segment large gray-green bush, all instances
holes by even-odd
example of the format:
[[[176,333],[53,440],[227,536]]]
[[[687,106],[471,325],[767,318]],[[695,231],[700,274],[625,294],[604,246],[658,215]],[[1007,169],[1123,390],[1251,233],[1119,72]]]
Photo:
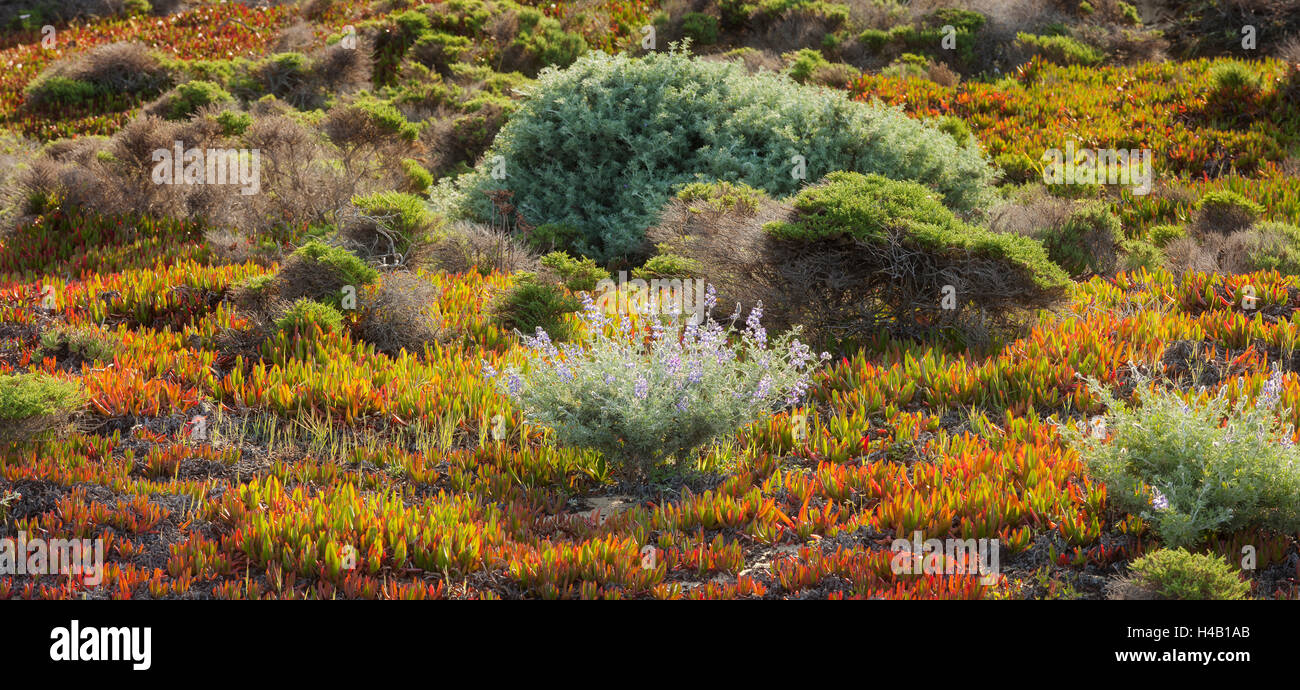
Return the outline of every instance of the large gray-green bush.
[[[994,172],[972,140],[962,146],[932,123],[911,119],[895,108],[851,101],[843,92],[797,84],[772,72],[749,75],[738,63],[705,61],[675,51],[634,58],[591,52],[566,69],[544,71],[527,101],[504,127],[476,170],[434,192],[436,204],[484,221],[495,211],[485,192],[508,189],[517,211],[531,224],[563,223],[580,230],[575,250],[601,260],[633,254],[674,189],[694,181],[739,181],[783,197],[835,170],[855,171],[920,182],[939,192],[948,206],[964,214],[979,210],[987,199]],[[795,176],[798,155],[807,163],[802,177]],[[492,177],[494,167],[506,175],[503,180]]]

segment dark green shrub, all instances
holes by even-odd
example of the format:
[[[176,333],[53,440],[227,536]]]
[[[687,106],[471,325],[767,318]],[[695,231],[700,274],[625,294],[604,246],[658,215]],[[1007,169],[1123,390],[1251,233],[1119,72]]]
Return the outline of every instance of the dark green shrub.
[[[448,74],[450,65],[459,61],[464,54],[470,50],[472,43],[468,38],[437,31],[431,31],[423,34],[416,40],[410,50],[411,57],[420,63],[443,74]]]
[[[436,217],[429,212],[422,198],[402,192],[389,191],[354,197],[351,203],[365,214],[379,220],[381,226],[396,235],[398,252],[403,254],[412,243],[424,239],[423,235],[428,228],[436,223]]]
[[[719,35],[719,22],[717,18],[705,13],[691,12],[682,16],[682,34],[697,45],[711,45],[717,42]]]
[[[567,70],[543,74],[530,97],[502,129],[484,159],[502,156],[506,179],[493,180],[488,164],[432,193],[440,205],[486,222],[493,210],[488,192],[510,190],[517,210],[532,224],[565,223],[582,232],[572,249],[601,261],[630,255],[642,246],[642,237],[674,190],[696,180],[740,181],[779,197],[796,191],[803,181],[792,173],[802,171],[811,180],[837,169],[850,169],[923,182],[943,195],[945,201],[963,212],[976,212],[990,197],[993,172],[975,146],[961,146],[931,123],[912,119],[893,108],[849,101],[843,92],[798,85],[779,75],[760,73],[750,76],[736,63],[693,59],[680,53],[661,52],[637,59],[591,52]]]
[[[99,91],[95,85],[85,81],[59,76],[50,76],[32,82],[24,90],[27,101],[34,107],[74,107],[84,105],[98,96]]]
[[[1117,248],[1124,240],[1120,219],[1102,204],[1091,204],[1074,212],[1062,226],[1045,229],[1039,238],[1047,250],[1051,260],[1076,277],[1091,273],[1102,275],[1112,274],[1117,268]]]
[[[578,300],[558,286],[537,281],[533,276],[521,274],[516,283],[504,293],[494,308],[494,314],[503,328],[514,330],[526,335],[533,335],[538,328],[545,330],[553,340],[565,340],[572,336],[570,325],[563,318],[565,314],[577,311],[582,306]]]
[[[535,228],[528,235],[527,240],[530,247],[538,251],[557,250],[567,252],[579,238],[581,233],[577,228],[571,225],[562,223],[546,223]]]
[[[402,167],[409,183],[410,188],[415,192],[421,194],[426,193],[433,183],[433,175],[416,160],[408,158],[402,160]]]
[[[378,272],[354,254],[342,248],[329,245],[317,240],[312,240],[302,246],[285,261],[275,278],[275,296],[283,300],[296,300],[300,298],[327,303],[337,308],[342,308],[346,289],[351,287],[353,298],[363,286],[372,283],[378,278]]]
[[[1032,158],[1022,153],[1002,153],[995,158],[994,163],[998,168],[1002,170],[1007,180],[1016,183],[1024,183],[1041,176],[1041,168]]]
[[[304,245],[294,252],[294,257],[311,261],[320,267],[333,273],[346,284],[357,286],[371,283],[378,278],[378,272],[353,254],[342,248],[331,246],[319,241],[313,240]]]
[[[522,8],[518,13],[519,32],[511,46],[518,54],[511,62],[527,75],[532,76],[545,66],[568,67],[589,48],[584,38],[579,34],[564,31],[559,22],[532,8]]]
[[[1165,257],[1162,251],[1158,247],[1148,242],[1135,240],[1125,242],[1123,246],[1124,252],[1122,267],[1127,271],[1133,271],[1142,268],[1152,271],[1164,265]]]
[[[1247,598],[1251,588],[1221,556],[1190,553],[1183,549],[1158,549],[1135,559],[1129,566],[1133,584],[1153,592],[1162,598],[1181,600],[1238,600]]]

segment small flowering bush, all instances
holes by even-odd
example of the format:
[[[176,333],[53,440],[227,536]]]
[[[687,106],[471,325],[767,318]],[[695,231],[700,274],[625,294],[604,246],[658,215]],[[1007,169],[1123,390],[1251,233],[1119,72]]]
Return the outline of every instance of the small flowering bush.
[[[671,325],[656,320],[648,337],[635,331],[629,318],[620,316],[617,325],[587,296],[582,319],[593,335],[586,344],[566,343],[557,347],[542,328],[526,340],[529,350],[527,367],[499,372],[484,362],[484,373],[520,404],[529,422],[554,430],[560,443],[600,450],[608,463],[641,473],[672,456],[683,460],[691,450],[725,436],[775,410],[801,401],[819,358],[791,332],[770,343],[761,322],[761,303],[751,311],[742,330],[734,326],[740,315],[739,305],[725,327],[710,316],[717,297],[710,287],[706,297],[706,318],[702,324]]]
[[[1174,392],[1150,390],[1141,380],[1137,388],[1140,407],[1128,408],[1094,382],[1091,389],[1108,405],[1106,421],[1088,432],[1068,430],[1094,476],[1106,483],[1111,503],[1152,523],[1158,535],[1169,547],[1194,546],[1211,532],[1263,527],[1285,534],[1300,530],[1300,452],[1291,443],[1292,428],[1279,424],[1277,407],[1282,385],[1282,373],[1274,373],[1252,405],[1242,399],[1231,406],[1222,392],[1203,405],[1190,406]]]

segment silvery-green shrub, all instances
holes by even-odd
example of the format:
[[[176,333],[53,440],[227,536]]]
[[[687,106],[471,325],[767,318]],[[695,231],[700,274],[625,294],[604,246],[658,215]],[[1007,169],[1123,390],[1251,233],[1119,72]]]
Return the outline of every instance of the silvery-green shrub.
[[[736,432],[739,428],[779,409],[800,402],[810,384],[810,378],[820,359],[797,338],[793,330],[770,342],[761,322],[761,304],[752,309],[742,329],[735,326],[740,314],[739,304],[726,327],[709,317],[701,324],[672,325],[657,319],[648,339],[624,316],[616,324],[585,294],[583,320],[592,334],[588,342],[556,345],[542,328],[526,340],[529,350],[525,366],[498,371],[484,361],[484,374],[520,406],[528,423],[553,430],[559,444],[599,450],[611,467],[643,472],[670,457],[686,460],[692,450]]]
[[[843,91],[800,85],[774,72],[749,75],[739,63],[701,60],[675,50],[637,58],[596,52],[588,53],[567,69],[543,71],[522,107],[502,129],[477,169],[437,189],[432,196],[441,209],[486,221],[494,214],[487,192],[503,189],[513,192],[511,201],[531,224],[563,223],[581,231],[572,249],[602,261],[634,253],[672,193],[687,182],[741,181],[781,198],[835,170],[855,171],[920,182],[940,193],[946,205],[966,215],[983,208],[995,174],[972,139],[960,144],[932,122],[909,118],[897,108],[851,101]]]
[[[1230,405],[1223,392],[1202,404],[1190,405],[1175,392],[1153,390],[1140,380],[1137,387],[1138,407],[1127,407],[1094,382],[1092,389],[1108,407],[1102,432],[1067,429],[1067,435],[1078,447],[1092,475],[1106,484],[1110,503],[1151,523],[1159,537],[1170,547],[1194,546],[1212,533],[1264,528],[1287,534],[1300,530],[1300,451],[1290,443],[1291,428],[1282,426],[1276,409],[1282,384],[1280,372],[1272,375],[1253,404],[1241,399]]]

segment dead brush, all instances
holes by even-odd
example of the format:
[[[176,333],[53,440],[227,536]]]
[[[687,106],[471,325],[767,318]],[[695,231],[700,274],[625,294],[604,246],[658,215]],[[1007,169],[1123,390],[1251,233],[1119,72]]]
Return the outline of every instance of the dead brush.
[[[520,271],[538,272],[540,266],[538,257],[513,235],[498,229],[475,223],[459,221],[440,230],[431,242],[418,250],[417,262],[453,274],[465,273],[474,270],[485,275],[489,273],[511,274]]]
[[[440,292],[432,283],[407,270],[385,274],[380,283],[367,289],[362,296],[356,332],[359,337],[375,346],[377,350],[392,355],[404,350],[410,353],[421,353],[425,345],[444,341],[447,335],[433,315]]]

